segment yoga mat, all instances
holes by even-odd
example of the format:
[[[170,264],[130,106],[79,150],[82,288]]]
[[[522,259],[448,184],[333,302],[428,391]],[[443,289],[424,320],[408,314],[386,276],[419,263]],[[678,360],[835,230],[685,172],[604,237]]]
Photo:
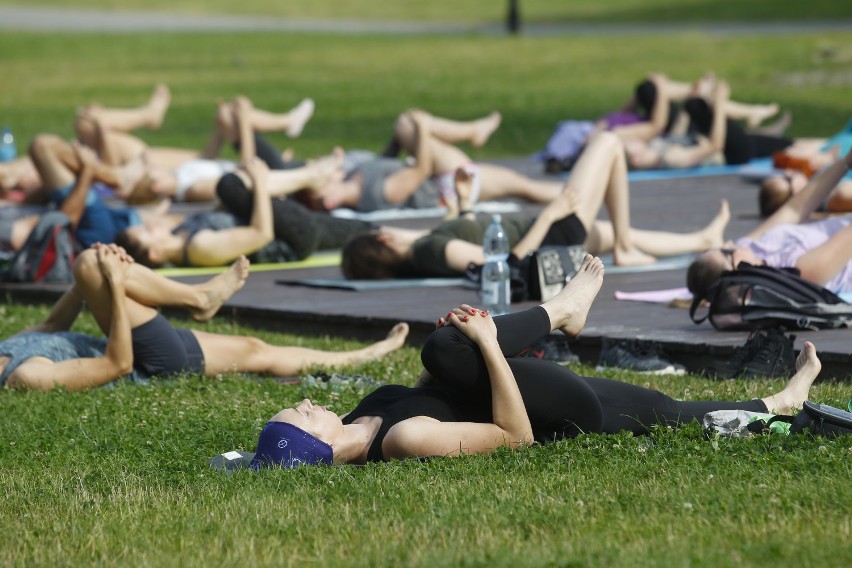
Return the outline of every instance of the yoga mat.
[[[722,165],[718,166],[706,166],[682,169],[637,170],[628,172],[628,181],[650,181],[668,179],[674,179],[735,174],[739,173],[742,166],[738,165]]]
[[[692,295],[686,287],[637,292],[615,291],[614,295],[617,300],[638,301],[642,302],[666,304],[676,300],[692,300]]]
[[[357,280],[335,279],[310,278],[306,279],[282,279],[276,280],[276,284],[287,285],[295,285],[311,287],[340,289],[354,291],[376,291],[407,288],[442,287],[451,286],[464,286],[467,281],[463,278],[434,278],[378,280]]]
[[[431,208],[410,208],[390,209],[367,212],[361,212],[346,208],[336,209],[331,212],[332,216],[340,218],[355,219],[371,222],[407,219],[442,218],[446,213],[446,209],[441,207],[433,207]],[[521,210],[520,204],[514,202],[498,201],[490,201],[476,204],[473,208],[475,212],[484,214],[501,213],[513,213]]]
[[[340,253],[336,251],[332,253],[315,254],[305,260],[281,263],[275,263],[253,264],[250,267],[250,272],[256,272],[305,268],[333,266],[339,265],[341,260]],[[220,266],[218,267],[169,267],[156,269],[155,271],[163,276],[172,277],[208,275],[224,272],[229,266]]]
[[[613,258],[611,254],[599,255],[605,266],[605,271],[606,275],[647,272],[652,272],[685,269],[692,262],[696,255],[692,254],[688,254],[658,259],[656,263],[640,266],[615,266],[613,262]]]

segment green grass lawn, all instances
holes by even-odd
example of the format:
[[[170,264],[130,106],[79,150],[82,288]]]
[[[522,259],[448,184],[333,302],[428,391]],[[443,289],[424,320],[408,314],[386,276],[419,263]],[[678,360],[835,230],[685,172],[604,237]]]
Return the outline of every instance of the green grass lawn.
[[[253,449],[261,424],[280,408],[308,396],[344,412],[361,396],[354,388],[332,393],[225,375],[212,381],[191,377],[150,387],[125,385],[83,393],[29,393],[0,390],[0,564],[14,566],[139,565],[217,566],[234,563],[269,565],[610,566],[776,566],[780,563],[837,566],[852,564],[851,441],[778,438],[705,440],[698,426],[675,432],[661,429],[648,438],[590,436],[526,450],[459,459],[222,475],[208,470],[207,458],[233,448]],[[655,69],[686,79],[710,69],[731,80],[735,96],[746,101],[775,100],[794,111],[793,135],[822,136],[836,132],[849,118],[852,84],[849,34],[719,37],[692,33],[655,37],[342,37],[311,34],[222,34],[44,35],[3,32],[0,37],[4,79],[0,89],[0,123],[12,125],[22,147],[38,131],[70,135],[74,107],[92,100],[111,105],[139,105],[157,80],[172,86],[174,102],[161,131],[142,134],[152,144],[200,147],[210,129],[214,99],[245,92],[261,107],[284,110],[308,95],[317,101],[317,113],[300,140],[274,139],[309,157],[338,145],[379,150],[398,111],[417,105],[458,119],[501,110],[505,123],[486,148],[472,152],[475,157],[518,156],[541,149],[559,119],[595,117],[618,106],[640,76]],[[404,14],[418,19],[476,21],[487,6],[489,20],[500,21],[504,3],[311,3],[260,3],[197,3],[198,11],[235,10],[276,15],[348,17]],[[780,381],[713,382],[695,377],[656,379],[618,373],[618,378],[657,388],[680,398],[753,398],[780,387]],[[381,362],[346,370],[411,385],[418,372],[418,351],[409,347]],[[237,328],[223,320],[202,328],[225,333],[252,333],[274,342],[340,349],[354,344],[337,339],[284,336]],[[46,309],[0,304],[0,338],[43,318]],[[526,14],[593,15],[606,3],[522,2]],[[813,399],[842,407],[850,396],[849,385],[827,382],[815,387]],[[738,20],[769,3],[696,3],[683,14],[738,6]],[[801,16],[842,17],[845,3],[816,2]],[[609,13],[632,14],[634,2],[611,2]],[[792,19],[792,3],[771,4]],[[652,4],[660,13],[677,5],[660,0]],[[151,1],[144,8],[168,9],[176,4]],[[96,332],[87,317],[77,329]],[[121,2],[113,5],[137,9],[143,3]]]
[[[229,376],[213,379],[190,377],[150,386],[123,385],[81,393],[0,391],[0,548],[5,566],[77,566],[81,565],[192,566],[239,564],[277,566],[435,566],[770,566],[803,559],[803,565],[844,566],[852,562],[850,524],[852,439],[824,440],[804,437],[706,440],[698,424],[676,431],[661,428],[648,437],[588,436],[515,452],[502,451],[486,456],[285,471],[241,472],[229,476],[208,469],[207,458],[229,449],[253,449],[262,423],[278,410],[307,396],[343,413],[363,394],[350,386],[334,392]],[[752,398],[779,388],[782,381],[713,381],[692,377],[647,378],[622,372],[608,375],[659,389],[681,398]],[[384,381],[411,384],[419,371],[417,349],[405,348],[380,363],[346,369]],[[45,308],[2,306],[2,336],[45,315]],[[267,341],[335,349],[353,347],[353,342],[260,333]],[[848,384],[825,382],[814,388],[814,399],[842,406],[850,394]],[[223,333],[258,333],[221,321],[199,327]],[[93,321],[85,316],[76,329],[94,333]]]
[[[612,22],[643,23],[672,22],[778,21],[827,20],[852,17],[852,8],[844,2],[817,0],[804,4],[797,0],[750,0],[746,3],[730,0],[614,0],[603,2],[593,0],[518,0],[522,20],[531,23],[608,23]],[[377,2],[366,0],[294,0],[283,2],[271,2],[267,0],[252,0],[236,3],[225,0],[183,0],[179,2],[164,0],[74,0],[74,6],[94,9],[155,11],[210,14],[263,15],[279,17],[311,19],[450,22],[479,25],[490,23],[502,23],[506,16],[509,1],[479,0],[458,1],[440,0],[421,2],[414,0],[395,0],[391,2]],[[68,7],[66,0],[29,0],[28,6]],[[1,0],[0,5],[23,5],[22,0]]]
[[[139,132],[151,144],[200,148],[211,130],[214,99],[242,93],[252,97],[258,107],[285,111],[307,95],[317,100],[317,112],[298,141],[272,136],[276,144],[293,146],[299,155],[314,156],[340,144],[350,148],[382,149],[397,113],[415,105],[454,118],[476,117],[497,109],[504,114],[504,123],[486,147],[472,152],[474,158],[527,155],[542,148],[560,119],[592,119],[619,107],[632,91],[634,84],[649,71],[661,70],[676,78],[691,79],[711,68],[731,82],[735,98],[749,102],[775,101],[794,112],[792,136],[828,136],[839,130],[849,118],[852,93],[852,43],[847,33],[761,37],[719,37],[688,33],[670,36],[513,38],[468,36],[443,38],[358,36],[348,37],[307,34],[155,34],[103,35],[2,33],[0,43],[6,80],[0,90],[0,123],[11,125],[23,149],[33,135],[44,130],[71,137],[74,108],[91,101],[120,106],[142,104],[157,80],[171,85],[174,103],[160,132]]]

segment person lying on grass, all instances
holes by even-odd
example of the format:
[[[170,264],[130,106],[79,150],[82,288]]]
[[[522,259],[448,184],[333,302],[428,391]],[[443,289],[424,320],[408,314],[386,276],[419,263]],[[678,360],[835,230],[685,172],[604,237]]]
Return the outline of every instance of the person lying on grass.
[[[727,202],[723,201],[719,213],[705,228],[685,234],[635,229],[630,226],[629,186],[623,146],[615,134],[604,132],[593,137],[572,170],[560,193],[534,218],[526,216],[506,216],[503,220],[514,256],[519,259],[543,245],[582,245],[593,254],[611,251],[617,265],[644,265],[654,263],[657,256],[668,256],[702,251],[722,244],[724,231],[730,216]],[[470,263],[481,264],[485,261],[481,244],[488,220],[465,217],[445,223],[430,231],[385,227],[355,236],[344,245],[342,252],[343,275],[351,279],[374,279],[455,276],[463,274]],[[471,192],[472,177],[462,168],[456,171],[455,183],[460,202],[464,203]],[[609,214],[609,221],[596,219],[604,203]]]
[[[364,348],[350,351],[331,352],[299,347],[275,346],[253,337],[225,335],[173,327],[154,307],[169,305],[186,308],[199,321],[209,321],[227,299],[242,287],[248,275],[249,262],[242,256],[224,273],[203,284],[189,285],[167,279],[132,261],[119,246],[100,245],[82,252],[74,266],[75,283],[57,302],[45,322],[0,343],[0,386],[47,390],[57,387],[76,390],[103,385],[124,376],[136,379],[191,373],[213,376],[228,372],[246,372],[289,377],[308,367],[351,364],[378,359],[402,346],[408,333],[408,324],[398,323],[384,339]],[[68,331],[85,303],[108,339],[103,339]]]
[[[536,442],[547,442],[588,433],[611,433],[626,431],[641,435],[656,423],[674,426],[702,418],[709,411],[732,409],[789,414],[802,405],[821,367],[813,345],[807,342],[797,362],[797,371],[783,390],[764,398],[745,401],[679,401],[653,390],[613,380],[579,376],[567,368],[546,360],[514,357],[518,352],[556,329],[573,338],[583,330],[589,309],[602,284],[604,269],[600,259],[587,255],[579,272],[557,296],[541,305],[524,311],[492,318],[488,313],[463,304],[438,320],[438,327],[429,337],[420,353],[426,372],[416,386],[385,385],[370,393],[348,414],[341,416],[307,400],[274,415],[261,430],[252,467],[293,466],[300,463],[343,464],[417,457],[486,453],[500,447],[520,448]]]
[[[709,288],[721,275],[723,271],[736,269],[740,262],[782,268],[797,268],[803,278],[837,293],[852,291],[852,217],[846,216],[807,222],[816,209],[836,187],[852,166],[852,149],[847,154],[809,180],[806,185],[753,231],[741,238],[704,252],[691,263],[686,274],[687,286],[694,295],[705,297]]]

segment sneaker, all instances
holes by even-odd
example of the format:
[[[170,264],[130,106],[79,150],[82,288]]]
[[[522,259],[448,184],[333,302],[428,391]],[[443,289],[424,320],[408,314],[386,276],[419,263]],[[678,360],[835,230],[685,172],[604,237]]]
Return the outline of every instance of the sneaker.
[[[336,373],[330,374],[320,370],[305,375],[300,378],[301,385],[306,388],[315,388],[328,389],[335,391],[346,385],[351,385],[360,390],[371,389],[381,386],[383,383],[365,375],[348,375]]]
[[[614,339],[603,337],[601,353],[596,370],[602,371],[608,368],[618,368],[630,370],[641,374],[664,375],[685,375],[685,368],[681,365],[669,361],[661,357],[659,346],[649,343],[641,343],[634,340]]]
[[[519,352],[515,357],[528,358],[536,358],[555,362],[562,365],[576,363],[580,362],[579,357],[571,351],[566,339],[555,336],[554,337],[546,336]]]
[[[712,365],[708,367],[709,373],[721,378],[790,377],[795,371],[794,335],[786,336],[784,332],[773,328],[753,331],[746,342],[730,360]]]

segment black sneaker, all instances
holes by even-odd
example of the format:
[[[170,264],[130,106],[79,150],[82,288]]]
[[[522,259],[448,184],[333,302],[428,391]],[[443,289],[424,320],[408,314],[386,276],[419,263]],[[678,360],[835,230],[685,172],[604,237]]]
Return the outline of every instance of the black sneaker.
[[[566,364],[579,363],[579,357],[571,351],[566,338],[545,336],[520,352],[515,357],[528,357],[552,361],[562,365]]]
[[[720,378],[790,377],[795,371],[794,335],[786,336],[785,332],[772,328],[752,332],[743,347],[728,361],[711,366],[708,370]]]
[[[614,339],[603,337],[601,353],[596,370],[602,371],[608,368],[618,368],[630,370],[641,374],[664,375],[685,375],[685,368],[681,365],[669,361],[661,357],[659,346],[648,343],[641,343],[634,340]]]

